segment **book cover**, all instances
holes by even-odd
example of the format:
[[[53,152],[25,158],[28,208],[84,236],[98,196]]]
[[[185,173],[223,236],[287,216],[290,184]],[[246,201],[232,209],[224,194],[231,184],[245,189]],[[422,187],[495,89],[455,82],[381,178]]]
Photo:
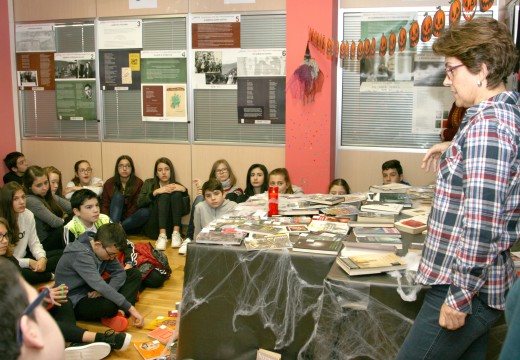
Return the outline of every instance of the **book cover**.
[[[376,193],[389,192],[406,192],[409,188],[410,190],[411,186],[399,183],[389,183],[391,184],[376,185],[372,185],[369,187],[369,191],[372,192]]]
[[[395,246],[396,249],[402,249],[402,243],[401,239],[397,237],[385,236],[366,236],[364,237],[356,237],[356,241],[360,243],[377,244],[386,244]]]
[[[391,245],[379,244],[344,243],[345,245],[340,254],[336,259],[336,263],[348,274],[352,276],[374,274],[396,270],[406,269],[406,262],[395,254],[395,247]]]
[[[288,234],[277,234],[279,235],[266,236],[259,238],[246,238],[244,241],[245,246],[248,251],[270,249],[275,249],[292,248],[293,245],[290,239]]]
[[[351,222],[351,218],[349,217],[340,217],[330,216],[323,214],[319,214],[321,215],[314,215],[312,218],[312,220],[326,221],[331,222],[336,222],[347,223]]]
[[[375,222],[388,223],[392,223],[392,225],[395,221],[395,216],[394,214],[382,213],[367,211],[361,211],[363,212],[359,212],[357,218],[357,222],[361,223],[362,222],[368,222],[372,223]]]
[[[146,330],[153,330],[160,326],[164,325],[172,329],[175,329],[177,323],[177,319],[176,317],[166,316],[158,316],[153,320],[145,325],[144,328]]]
[[[377,236],[390,236],[397,237],[401,237],[400,231],[395,228],[379,227],[372,228],[368,227],[358,227],[353,229],[354,234],[356,237]]]
[[[134,342],[134,346],[142,357],[142,358],[146,360],[159,359],[163,357],[163,350],[166,354],[165,345],[161,343],[157,340],[151,341]]]
[[[393,223],[368,222],[364,222],[352,221],[348,223],[351,228],[364,227],[387,227],[391,228],[395,227],[394,223],[392,222]]]
[[[337,233],[346,235],[350,229],[348,223],[336,222],[323,221],[317,220],[313,220],[308,226],[309,230],[313,232],[326,232]]]
[[[147,334],[150,338],[157,340],[163,344],[167,344],[169,340],[173,337],[174,331],[174,330],[165,325],[161,325]]]
[[[430,212],[431,208],[429,207],[418,207],[420,208],[404,209],[401,212],[401,214],[413,217],[416,216],[428,216]]]
[[[248,223],[239,224],[237,227],[238,230],[249,233],[253,233],[269,235],[274,235],[280,233],[283,229],[280,227],[269,225],[255,224],[250,222]]]
[[[293,245],[293,251],[317,253],[336,255],[342,247],[342,242],[346,237],[339,234],[330,233],[326,232],[321,232],[319,233],[307,233],[301,234]]]
[[[309,229],[307,225],[301,224],[295,224],[293,225],[286,225],[285,228],[288,233],[296,233],[309,232]]]
[[[380,203],[368,203],[366,204],[361,206],[361,210],[364,211],[368,211],[384,213],[389,214],[399,214],[403,208],[402,204]]]
[[[246,232],[236,231],[233,229],[226,228],[221,231],[215,231],[201,232],[197,238],[196,242],[205,244],[226,245],[234,245],[236,246],[241,244],[246,235]]]
[[[418,234],[427,229],[427,216],[416,216],[411,218],[405,219],[395,223],[395,227],[400,231],[412,234]]]
[[[345,200],[344,196],[327,195],[321,194],[317,194],[312,196],[311,195],[308,199],[311,203],[315,203],[327,205],[333,205],[338,204],[344,201]]]
[[[345,204],[341,205],[335,206],[320,209],[321,212],[325,214],[340,217],[352,217],[358,214],[360,212],[359,211],[356,206]]]
[[[410,208],[412,205],[412,201],[410,196],[406,193],[389,193],[391,192],[386,193],[382,192],[384,193],[379,193],[379,201],[383,202],[384,203],[395,203],[404,205],[404,207]]]
[[[265,349],[258,349],[257,352],[256,360],[280,360],[282,359],[281,354],[276,353]]]
[[[345,198],[344,202],[347,203],[355,203],[360,202],[366,200],[367,196],[366,193],[352,193],[354,194],[341,195]]]

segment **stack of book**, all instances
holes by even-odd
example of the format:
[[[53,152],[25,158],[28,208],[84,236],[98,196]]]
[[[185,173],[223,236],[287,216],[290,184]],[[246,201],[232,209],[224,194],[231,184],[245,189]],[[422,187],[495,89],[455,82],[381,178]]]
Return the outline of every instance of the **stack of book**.
[[[377,194],[379,195],[373,199],[380,201],[385,204],[399,204],[403,205],[403,208],[411,208],[412,206],[412,200],[409,194],[405,193],[393,192],[384,192]]]
[[[293,251],[300,252],[306,252],[322,254],[326,254],[337,255],[342,246],[342,242],[346,239],[347,234],[341,234],[322,231],[317,232],[301,233],[298,238],[293,244]]]
[[[361,206],[361,211],[366,211],[390,214],[398,215],[404,207],[405,206],[401,204],[391,203],[384,203],[376,201],[372,202],[368,202]]]
[[[427,217],[422,215],[416,216],[411,218],[405,219],[395,223],[395,227],[400,231],[412,234],[418,234],[423,232],[427,227]]]
[[[381,213],[375,212],[369,212],[366,211],[358,213],[356,222],[349,222],[350,227],[394,227],[395,218],[394,214]]]
[[[358,227],[353,230],[356,237],[356,242],[363,244],[385,244],[394,246],[395,248],[402,249],[402,245],[401,236],[400,232],[396,228],[380,227]]]
[[[369,191],[375,193],[391,192],[392,193],[400,192],[404,193],[408,191],[411,187],[411,186],[399,183],[389,183],[391,184],[377,185],[372,185],[369,187]]]
[[[395,247],[388,245],[373,245],[350,243],[346,243],[340,254],[336,259],[336,263],[350,276],[374,274],[391,271],[406,269],[406,264],[404,260],[395,254]]]

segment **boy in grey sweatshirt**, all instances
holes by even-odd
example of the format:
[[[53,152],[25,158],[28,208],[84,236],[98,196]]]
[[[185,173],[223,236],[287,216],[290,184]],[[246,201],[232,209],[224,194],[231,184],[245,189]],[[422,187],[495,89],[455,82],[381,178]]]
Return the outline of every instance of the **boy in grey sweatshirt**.
[[[196,205],[194,216],[194,222],[195,228],[194,235],[194,239],[196,239],[201,230],[211,222],[211,221],[220,217],[226,213],[234,209],[237,204],[235,202],[225,199],[223,189],[221,182],[215,179],[211,179],[203,184],[202,191],[205,201]]]

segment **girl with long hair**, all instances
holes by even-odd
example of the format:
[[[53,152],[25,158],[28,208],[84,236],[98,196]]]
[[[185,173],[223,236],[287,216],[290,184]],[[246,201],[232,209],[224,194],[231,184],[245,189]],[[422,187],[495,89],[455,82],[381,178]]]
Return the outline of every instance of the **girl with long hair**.
[[[238,203],[246,201],[249,197],[258,194],[266,192],[268,189],[268,173],[267,169],[263,164],[259,164],[255,163],[250,166],[247,172],[246,179],[246,187],[243,195],[239,196],[236,201]]]
[[[134,163],[131,157],[127,155],[121,155],[116,161],[114,172],[114,176],[107,180],[103,187],[103,192],[101,212],[110,216],[111,220],[116,223],[120,222],[126,232],[137,232],[148,221],[150,214],[150,209],[147,207],[138,207],[137,203],[140,192],[143,185],[143,181],[135,175],[135,168]]]
[[[37,235],[41,243],[46,251],[58,249],[64,249],[65,244],[63,238],[63,227],[66,219],[71,211],[71,205],[69,201],[54,194],[51,191],[48,178],[44,170],[38,166],[30,166],[26,171],[23,177],[23,181],[24,185],[27,190],[26,204],[27,208],[34,214]]]
[[[165,250],[168,242],[167,234],[172,233],[172,247],[180,247],[182,240],[180,235],[181,223],[181,219],[185,211],[185,197],[189,205],[189,196],[187,188],[176,181],[174,168],[170,159],[163,157],[155,161],[154,170],[154,177],[146,180],[143,185],[140,192],[137,203],[140,208],[150,208],[150,217],[143,229],[144,234],[151,238],[157,237],[156,249],[161,250]]]
[[[26,194],[23,186],[16,182],[10,182],[4,186],[0,192],[0,209],[1,215],[8,221],[9,227],[13,231],[13,236],[11,241],[14,246],[13,255],[17,258],[22,269],[22,275],[29,284],[35,284],[50,281],[53,277],[52,272],[55,270],[57,263],[63,252],[62,250],[53,250],[46,252],[39,240],[36,230],[36,226],[34,216],[32,212],[26,208]]]
[[[279,190],[279,194],[303,194],[303,190],[299,187],[291,183],[291,181],[288,170],[285,168],[278,168],[271,171],[269,175],[269,186],[277,186]]]
[[[90,164],[87,160],[80,160],[75,163],[74,168],[75,176],[66,186],[64,193],[65,193],[65,197],[69,200],[74,192],[83,188],[87,188],[95,192],[99,199],[101,197],[103,190],[103,180],[99,178],[92,177],[92,168]]]

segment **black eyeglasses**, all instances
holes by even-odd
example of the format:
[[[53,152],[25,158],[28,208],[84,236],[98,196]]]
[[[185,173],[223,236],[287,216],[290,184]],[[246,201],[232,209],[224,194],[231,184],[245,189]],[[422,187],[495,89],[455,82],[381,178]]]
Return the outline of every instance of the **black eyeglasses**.
[[[20,321],[23,316],[29,316],[33,313],[37,306],[38,306],[42,303],[45,298],[50,296],[50,288],[46,287],[39,293],[39,294],[33,302],[29,304],[23,312],[22,315],[18,321],[18,332],[17,341],[19,346],[21,346],[23,341],[23,336],[22,334]],[[51,296],[51,300],[52,302],[52,298]]]
[[[114,258],[119,254],[117,253],[114,254],[109,252],[108,251],[105,246],[102,246],[106,253],[109,257],[110,258]]]

